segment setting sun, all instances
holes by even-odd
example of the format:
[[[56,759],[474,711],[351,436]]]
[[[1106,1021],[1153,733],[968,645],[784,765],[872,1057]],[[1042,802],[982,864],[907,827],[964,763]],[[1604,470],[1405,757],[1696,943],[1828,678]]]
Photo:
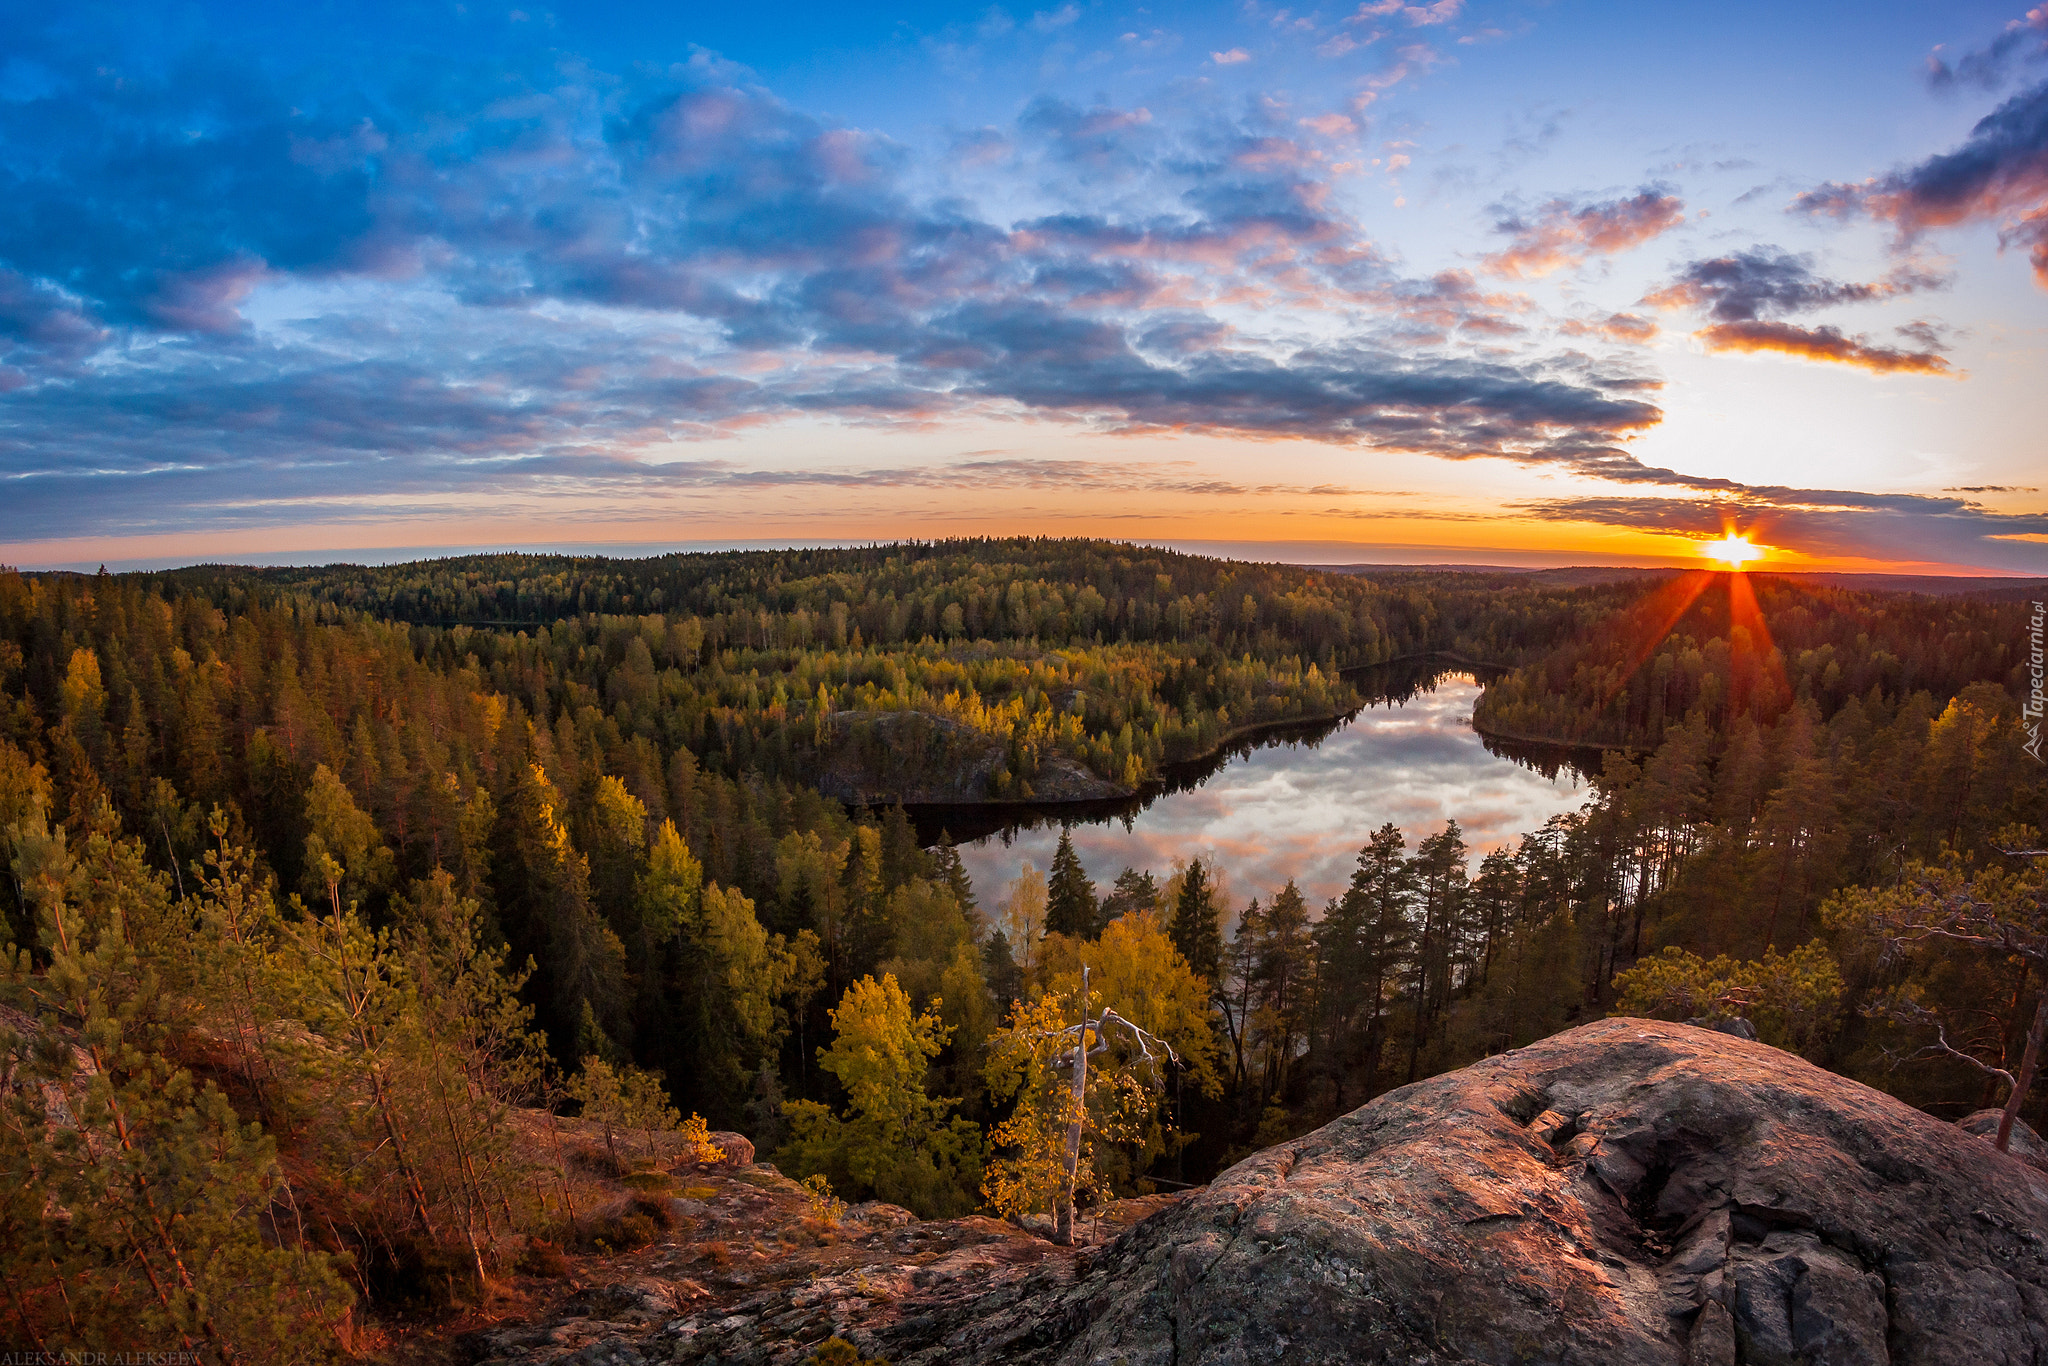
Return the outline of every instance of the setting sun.
[[[1746,538],[1730,533],[1719,540],[1703,544],[1700,551],[1703,555],[1720,563],[1730,569],[1740,569],[1749,562],[1761,558],[1764,552]]]

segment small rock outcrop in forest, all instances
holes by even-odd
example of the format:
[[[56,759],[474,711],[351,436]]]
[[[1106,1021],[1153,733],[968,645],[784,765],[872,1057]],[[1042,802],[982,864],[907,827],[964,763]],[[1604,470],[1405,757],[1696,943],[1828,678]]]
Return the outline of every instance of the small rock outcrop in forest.
[[[1154,1201],[1155,1213],[1094,1247],[1060,1249],[988,1219],[891,1226],[744,1276],[736,1268],[636,1317],[565,1303],[551,1327],[494,1334],[475,1357],[500,1363],[799,1363],[829,1334],[901,1366],[1168,1366],[1347,1363],[1454,1366],[1950,1366],[2048,1362],[2048,1175],[1961,1128],[1762,1044],[1690,1026],[1616,1018],[1388,1094],[1311,1134],[1254,1155],[1185,1199]],[[720,1196],[706,1204],[704,1232],[773,1216]]]

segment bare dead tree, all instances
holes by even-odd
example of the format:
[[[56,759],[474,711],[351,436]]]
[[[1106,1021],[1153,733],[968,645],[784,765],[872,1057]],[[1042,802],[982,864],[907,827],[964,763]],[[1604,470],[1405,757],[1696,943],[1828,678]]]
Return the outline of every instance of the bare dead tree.
[[[1137,1060],[1157,1087],[1165,1086],[1159,1065],[1162,1058],[1173,1066],[1180,1066],[1180,1057],[1168,1043],[1106,1006],[1091,1020],[1088,1011],[1089,968],[1083,964],[1080,996],[1083,1016],[1077,1024],[1037,1034],[1039,1040],[1072,1040],[1071,1044],[1053,1057],[1052,1066],[1071,1069],[1072,1108],[1064,1144],[1061,1187],[1055,1201],[1055,1243],[1072,1245],[1077,1178],[1082,1142],[1087,1119],[1086,1100],[1090,1058],[1108,1052],[1114,1035],[1120,1035],[1137,1050]]]
[[[1951,1045],[1939,1019],[1916,1002],[1895,999],[1881,1003],[1872,1013],[1934,1027],[1937,1039],[1913,1056],[1953,1058],[2006,1083],[2009,1089],[1994,1143],[1999,1152],[2007,1151],[2016,1117],[2039,1072],[2044,1039],[2048,1039],[2048,913],[2044,913],[2041,879],[2031,867],[2027,876],[1995,879],[1966,878],[1954,873],[1924,872],[1900,895],[1877,898],[1867,903],[1868,925],[1885,940],[1887,955],[1924,942],[1960,943],[2025,962],[2040,986],[2017,1075]],[[1999,849],[2009,857],[2026,861],[2048,857],[2048,849]],[[1987,880],[1993,882],[1993,896],[1982,895]]]

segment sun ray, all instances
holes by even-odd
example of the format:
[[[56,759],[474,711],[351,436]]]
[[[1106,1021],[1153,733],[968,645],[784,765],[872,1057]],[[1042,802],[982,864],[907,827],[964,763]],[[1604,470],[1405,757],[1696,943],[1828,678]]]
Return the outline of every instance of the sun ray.
[[[1713,575],[1706,570],[1686,572],[1652,596],[1639,611],[1639,615],[1649,618],[1648,629],[1641,632],[1625,666],[1603,699],[1603,707],[1620,692],[1713,580]]]

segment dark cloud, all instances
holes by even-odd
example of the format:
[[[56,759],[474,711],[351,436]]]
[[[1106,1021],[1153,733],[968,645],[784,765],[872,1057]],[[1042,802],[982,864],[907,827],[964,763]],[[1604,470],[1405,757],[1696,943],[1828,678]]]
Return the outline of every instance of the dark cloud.
[[[19,272],[0,267],[0,391],[23,387],[32,382],[30,371],[65,372],[106,343],[111,333],[86,312],[81,302],[46,282],[30,280]]]
[[[1894,224],[1906,242],[1929,230],[1980,221],[1998,223],[2003,245],[2027,248],[2038,284],[2048,288],[2048,80],[2009,99],[1977,123],[1961,147],[1861,184],[1829,184],[1800,196],[1796,203],[1809,212],[1837,216],[1860,213]]]
[[[1742,252],[1689,263],[1670,284],[1646,296],[1646,302],[1665,308],[1690,307],[1703,309],[1716,322],[1735,323],[1796,314],[1836,305],[1880,300],[1923,289],[1938,288],[1947,283],[1942,277],[1909,266],[1882,280],[1868,283],[1836,281],[1815,274],[1811,256],[1793,254],[1769,245]]]
[[[375,255],[372,168],[379,138],[360,104],[311,117],[263,77],[261,68],[199,51],[153,73],[97,62],[88,54],[52,51],[36,66],[52,75],[27,98],[0,101],[0,257],[16,271],[83,297],[109,323],[166,331],[221,331],[240,325],[232,306],[265,268],[314,276],[365,267]]]
[[[1966,500],[1915,495],[1875,495],[1836,491],[1751,486],[1733,497],[1700,499],[1628,496],[1535,500],[1515,505],[1519,514],[1540,520],[1581,523],[1685,536],[1704,541],[1720,538],[1732,524],[1760,543],[1816,556],[1869,557],[2037,572],[2041,561],[2040,538],[2048,537],[2048,513],[1998,514]]]
[[[1684,204],[1666,186],[1652,186],[1629,198],[1588,204],[1559,198],[1542,205],[1533,216],[1509,215],[1497,221],[1496,230],[1511,235],[1510,246],[1486,258],[1486,268],[1498,274],[1519,278],[1540,277],[1561,268],[1578,265],[1591,255],[1613,255],[1641,245],[1684,221]]]

